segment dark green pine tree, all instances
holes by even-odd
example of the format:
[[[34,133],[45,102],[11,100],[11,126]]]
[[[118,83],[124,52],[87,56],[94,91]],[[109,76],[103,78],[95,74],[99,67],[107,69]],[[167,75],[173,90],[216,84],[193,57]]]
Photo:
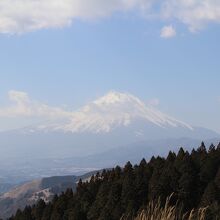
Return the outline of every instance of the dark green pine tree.
[[[74,209],[70,211],[69,215],[68,220],[87,220],[87,215],[83,210],[83,209],[79,203],[77,203],[74,208]],[[53,219],[54,220],[51,216],[51,220]]]
[[[201,206],[204,207],[210,206],[215,203],[218,203],[219,198],[218,195],[218,188],[213,180],[212,182],[210,182],[206,188],[201,200]]]
[[[164,166],[165,162],[164,158],[158,157],[153,160],[151,160],[150,165],[152,168],[152,175],[149,182],[148,193],[148,199],[149,201],[157,199],[164,193],[162,188],[161,187],[161,183],[160,185],[159,180],[163,171]]]
[[[103,182],[97,194],[96,199],[90,208],[89,212],[88,213],[88,219],[90,220],[94,220],[98,219],[101,214],[103,210],[103,206],[104,208],[108,200],[109,186],[108,182]]]
[[[151,165],[148,165],[145,159],[144,160],[143,158],[138,167],[137,165],[134,170],[135,174],[135,184],[136,190],[135,201],[136,209],[139,209],[140,207],[144,207],[147,203],[148,194],[149,182],[150,179],[152,174],[152,170],[150,166]]]
[[[58,198],[56,202],[55,202],[53,206],[53,210],[51,215],[53,220],[56,220],[63,219],[65,212],[65,211],[68,207],[68,203],[71,190],[69,190],[65,193],[62,193]]]
[[[33,214],[35,218],[35,220],[41,220],[43,215],[44,210],[46,206],[45,202],[43,202],[45,201],[41,199],[41,201],[40,199],[34,208]]]
[[[203,194],[204,191],[208,185],[215,177],[218,170],[218,168],[220,164],[220,154],[216,149],[215,151],[215,146],[212,144],[209,149],[208,154],[207,153],[205,157],[203,155],[203,159],[200,167],[199,178],[200,176],[199,188],[200,194]]]
[[[34,220],[34,219],[32,215],[32,211],[30,206],[26,206],[23,212],[23,220]]]
[[[217,195],[219,206],[220,204],[220,166],[218,170],[218,171],[215,177],[215,181],[214,179],[215,183],[215,184],[217,188],[217,193],[216,197]]]
[[[42,217],[42,220],[50,220],[51,214],[52,216],[52,211],[53,207],[51,203],[48,203],[44,210]]]
[[[174,165],[177,169],[178,171],[182,163],[183,159],[184,158],[186,153],[185,152],[183,148],[181,147],[177,154],[174,164]]]
[[[202,142],[200,147],[197,149],[197,154],[198,152],[200,165],[201,166],[206,158],[207,154],[206,146],[205,146],[204,142]]]
[[[21,210],[19,209],[18,209],[15,215],[14,219],[19,220],[23,220],[23,214]]]
[[[208,211],[205,219],[210,220],[216,219],[220,219],[220,203],[219,190],[218,186],[217,186],[215,181],[211,181],[206,188],[201,200],[200,207],[208,207]]]
[[[131,163],[129,161],[125,166],[123,172],[124,170],[124,174],[122,185],[122,190],[121,195],[122,199],[121,201],[122,209],[125,210],[126,213],[130,213],[134,211],[135,205],[135,196],[136,192],[135,183],[135,179],[133,167]]]
[[[182,163],[180,163],[178,168],[181,175],[179,179],[179,183],[178,196],[179,201],[181,201],[185,209],[185,210],[189,210],[196,206],[197,198],[197,194],[198,194],[197,190],[196,171],[191,157],[188,152],[186,152],[184,158],[182,159]]]
[[[110,216],[112,220],[117,220],[121,215],[122,217],[123,212],[123,208],[121,206],[121,201],[122,185],[117,181],[115,181],[111,184],[110,189],[108,196],[108,202],[105,204],[104,209],[103,211],[106,212],[110,213]]]

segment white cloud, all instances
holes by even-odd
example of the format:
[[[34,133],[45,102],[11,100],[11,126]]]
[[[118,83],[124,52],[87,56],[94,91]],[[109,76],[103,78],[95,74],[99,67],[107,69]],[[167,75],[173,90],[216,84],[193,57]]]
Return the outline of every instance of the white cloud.
[[[109,1],[101,0],[0,0],[0,33],[20,33],[46,28],[62,27],[71,24],[74,19],[84,19],[82,20],[92,19],[109,16],[113,13],[119,11],[124,12],[138,8],[142,10],[149,7],[152,0],[107,0]]]
[[[107,0],[109,1],[103,0],[0,0],[0,33],[22,33],[47,28],[57,28],[70,25],[75,19],[87,20],[101,18],[109,16],[116,12],[125,12],[138,11],[145,17],[158,17],[164,20],[170,20],[168,21],[178,20],[188,26],[191,31],[197,31],[205,27],[210,22],[216,23],[220,22],[220,0]]]
[[[176,31],[172,25],[168,26],[164,26],[161,30],[161,34],[159,35],[163,38],[172,38],[176,36]]]
[[[162,5],[161,14],[164,19],[177,19],[188,26],[190,31],[194,32],[202,29],[209,23],[220,23],[220,1],[218,0],[165,0]]]
[[[71,116],[71,112],[69,112],[57,107],[51,107],[47,105],[30,99],[27,93],[18,91],[11,90],[8,94],[9,98],[9,100],[13,103],[8,107],[4,108],[0,108],[0,117],[41,117],[49,119],[56,118],[63,118]]]

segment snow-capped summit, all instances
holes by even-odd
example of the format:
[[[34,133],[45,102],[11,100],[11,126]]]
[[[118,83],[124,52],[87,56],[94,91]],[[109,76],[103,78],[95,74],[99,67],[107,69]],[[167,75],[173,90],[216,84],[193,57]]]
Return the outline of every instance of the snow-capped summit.
[[[50,116],[48,120],[38,125],[33,126],[0,133],[0,139],[1,143],[4,148],[0,149],[1,155],[7,155],[8,149],[18,149],[21,155],[29,153],[31,157],[38,155],[41,152],[52,157],[57,154],[64,157],[72,155],[88,155],[92,153],[103,152],[119,146],[124,146],[141,141],[161,140],[186,138],[202,140],[219,137],[216,132],[203,128],[192,127],[186,123],[176,119],[160,111],[154,106],[148,105],[135,96],[128,93],[124,93],[111,91],[105,95],[91,102],[75,111],[71,111],[58,108],[53,108],[33,102],[31,111],[35,113],[36,105],[38,115],[42,115],[42,108],[44,109],[43,115]],[[10,150],[10,153],[15,151],[18,156],[17,150]],[[26,107],[25,102],[21,104]]]
[[[139,102],[140,100],[132,95],[127,93],[122,93],[114,91],[110,91],[110,92],[105,95],[106,96],[101,97],[93,102],[94,104],[99,105],[106,105],[119,103],[130,102]]]
[[[138,120],[144,121],[151,124],[158,126],[162,128],[171,127],[183,127],[189,129],[193,128],[189,125],[165,114],[156,109],[151,106],[146,105],[145,103],[138,98],[132,95],[127,93],[123,93],[115,92],[111,91],[106,95],[94,101],[75,112],[73,112],[68,123],[56,128],[66,131],[77,132],[90,132],[95,133],[104,132],[108,132],[120,126],[124,126],[125,127]]]

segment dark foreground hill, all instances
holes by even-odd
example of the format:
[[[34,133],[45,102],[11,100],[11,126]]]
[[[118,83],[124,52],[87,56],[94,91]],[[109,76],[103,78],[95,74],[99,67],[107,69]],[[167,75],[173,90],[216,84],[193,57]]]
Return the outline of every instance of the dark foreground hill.
[[[177,154],[170,152],[166,159],[159,157],[152,157],[148,163],[143,159],[139,165],[132,166],[129,161],[124,168],[117,167],[112,170],[104,171],[93,176],[89,182],[85,182],[79,181],[76,192],[75,193],[70,189],[58,196],[54,197],[53,201],[46,204],[42,199],[35,205],[31,207],[27,207],[22,211],[18,210],[15,216],[10,218],[10,220],[119,220],[123,214],[135,214],[145,206],[148,202],[160,197],[162,205],[168,196],[173,193],[172,202],[174,205],[178,201],[179,206],[181,206],[184,212],[199,208],[208,206],[210,219],[214,219],[214,216],[218,216],[217,219],[220,219],[220,144],[216,147],[212,144],[207,151],[203,142],[200,147],[190,153],[181,148]]]
[[[98,171],[94,171],[85,174],[81,176],[59,176],[47,177],[40,179],[34,180],[20,185],[1,195],[0,196],[0,218],[5,218],[9,217],[13,214],[16,213],[17,209],[24,209],[26,205],[33,205],[41,199],[47,203],[52,200],[55,195],[59,195],[68,188],[74,191],[76,190],[77,182],[81,179],[84,181],[88,180],[93,174]]]

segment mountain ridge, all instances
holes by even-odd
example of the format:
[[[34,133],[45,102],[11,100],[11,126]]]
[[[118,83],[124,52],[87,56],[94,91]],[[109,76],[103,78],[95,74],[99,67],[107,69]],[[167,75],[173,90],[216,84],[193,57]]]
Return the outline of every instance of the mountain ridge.
[[[52,122],[48,124],[38,126],[30,130],[32,133],[35,130],[56,131],[60,131],[76,133],[90,132],[93,133],[108,133],[116,128],[121,126],[125,127],[129,125],[134,121],[138,119],[144,120],[146,122],[158,126],[162,128],[171,127],[183,127],[188,129],[193,130],[193,127],[186,123],[176,119],[168,115],[163,113],[152,106],[146,104],[138,98],[128,93],[123,93],[112,91],[105,95],[93,101],[77,110],[70,113],[68,118],[65,117],[65,120],[61,120],[57,122]]]
[[[176,140],[183,138],[192,140],[184,143],[188,143],[184,147],[189,147],[193,144],[197,144],[204,140],[215,138],[220,141],[220,134],[205,128],[194,127],[167,115],[146,104],[136,97],[126,93],[121,93],[111,92],[106,95],[86,105],[77,111],[61,113],[65,117],[61,120],[58,116],[57,123],[64,129],[54,129],[52,121],[48,122],[50,128],[42,127],[38,130],[36,126],[4,132],[0,132],[0,164],[2,175],[14,180],[14,177],[21,179],[21,177],[26,180],[32,178],[54,175],[59,175],[63,172],[68,173],[77,173],[79,168],[87,169],[100,168],[99,164],[101,163],[102,167],[106,167],[121,163],[126,159],[137,159],[144,152],[146,157],[150,156],[154,153],[163,152],[168,152],[170,146],[175,146]],[[79,132],[72,132],[72,123],[76,120],[76,128],[82,130]],[[64,158],[61,163],[53,163],[50,158]],[[72,158],[76,161],[65,163],[65,158]],[[97,156],[90,156],[93,155],[103,155],[106,161],[97,158]],[[114,156],[118,150],[123,155],[119,158]],[[74,121],[68,120],[76,115],[81,116]],[[90,160],[79,160],[76,158],[87,158]],[[67,133],[65,129],[67,125],[70,126]],[[105,163],[111,159],[114,163]],[[153,149],[151,142],[155,143]],[[148,117],[152,115],[150,122]],[[145,144],[133,144],[142,142]],[[55,165],[53,170],[51,164]],[[114,158],[118,158],[117,162]],[[13,174],[12,176],[9,171]]]
[[[46,177],[30,181],[15,187],[10,190],[2,195],[0,195],[0,217],[5,219],[13,214],[15,214],[17,209],[24,209],[26,205],[32,205],[39,201],[40,199],[47,203],[51,201],[55,195],[59,195],[68,189],[76,190],[76,187],[79,180],[85,181],[89,180],[90,177],[100,171],[92,171],[80,176],[71,175]]]

